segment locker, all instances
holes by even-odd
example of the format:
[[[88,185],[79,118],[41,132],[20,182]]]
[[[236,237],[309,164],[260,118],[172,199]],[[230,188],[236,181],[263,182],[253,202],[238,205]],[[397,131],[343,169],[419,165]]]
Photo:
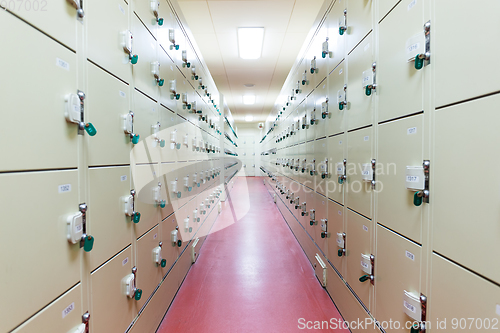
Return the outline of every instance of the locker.
[[[500,24],[495,18],[495,14],[500,8],[500,3],[493,0],[481,2],[481,6],[474,6],[474,16],[478,18],[474,30],[483,32],[480,38],[476,38],[474,33],[469,28],[467,24],[462,23],[470,17],[471,13],[466,1],[447,1],[440,1],[432,4],[434,11],[435,20],[431,24],[431,63],[435,71],[435,103],[437,107],[479,96],[500,90],[500,83],[495,79],[499,74],[500,69],[489,66],[497,60],[494,55],[497,51],[496,43],[489,42],[498,38],[498,31],[500,31]],[[477,64],[476,70],[468,71],[467,75],[463,75],[455,68],[465,61]],[[477,50],[477,52],[469,53],[465,59],[453,57],[459,52],[465,50]]]
[[[82,318],[83,312],[81,304],[82,298],[81,284],[77,284],[35,315],[12,332],[14,333],[43,332],[47,331],[69,332],[82,324]]]
[[[327,244],[328,250],[327,257],[340,274],[345,275],[344,264],[346,256],[339,256],[338,253],[339,247],[337,241],[337,234],[342,234],[346,232],[346,228],[344,228],[343,216],[344,214],[344,207],[335,202],[328,200],[328,205],[327,209],[328,213],[328,232],[330,237],[327,238],[328,246]]]
[[[159,168],[157,164],[151,164],[149,165],[145,164],[132,167],[132,185],[136,192],[135,204],[136,210],[141,213],[141,217],[140,222],[134,225],[135,235],[138,237],[142,235],[158,223],[160,206],[160,203],[155,200],[165,200],[165,207],[168,209],[169,202],[167,198],[163,196],[161,189],[166,187],[159,175]],[[155,194],[160,182],[162,185],[159,192],[160,196],[156,198]]]
[[[343,62],[338,65],[336,69],[332,71],[328,78],[328,85],[329,97],[328,110],[329,114],[326,120],[326,135],[334,135],[343,132],[346,127],[345,121],[347,120],[346,115],[347,109],[343,104],[341,108],[339,103],[345,102],[346,92],[344,89],[345,83],[345,62]]]
[[[336,1],[333,7],[328,15],[327,21],[329,44],[328,42],[329,49],[331,53],[330,58],[328,61],[328,73],[330,73],[344,60],[345,56],[345,44],[346,34],[342,35],[339,34],[340,18],[343,17],[343,12],[346,8],[346,1],[339,0],[341,1]]]
[[[420,246],[398,235],[379,225],[377,227],[377,248],[375,260],[375,316],[379,322],[392,320],[400,322],[401,324],[414,321],[409,316],[404,313],[405,305],[404,301],[405,291],[414,295],[420,295],[420,282],[421,250]],[[400,329],[402,330],[385,330],[388,332],[407,332],[408,330]]]
[[[134,0],[134,11],[142,23],[148,30],[151,35],[157,40],[157,35],[158,29],[162,29],[168,19],[169,18],[165,18],[161,15],[163,12],[163,7],[168,7],[167,3],[156,0],[150,0],[142,1]]]
[[[316,172],[314,176],[315,190],[325,196],[327,195],[327,190],[328,182],[335,180],[335,178],[329,178],[330,174],[328,170],[330,167],[330,162],[328,159],[328,155],[327,138],[322,138],[324,139],[316,140],[314,143],[315,148],[314,149],[316,157]]]
[[[132,16],[132,28],[134,48],[137,50],[137,54],[139,58],[137,63],[133,67],[133,74],[135,87],[155,101],[158,100],[159,92],[159,82],[157,82],[153,73],[157,71],[161,73],[161,68],[162,64],[158,62],[157,49],[157,42],[136,16]],[[154,66],[155,63],[160,64],[159,69]]]
[[[70,49],[76,51],[76,45],[77,25],[82,18],[77,15],[77,11],[69,1],[63,1],[56,3],[50,3],[43,0],[38,2],[27,2],[3,1],[0,8],[5,9],[19,17],[49,36],[65,45]],[[15,18],[6,11],[3,11],[3,17],[8,17]],[[10,28],[2,31],[13,31],[12,27],[9,23]],[[25,29],[32,29],[26,26]],[[33,33],[40,34],[37,32],[33,31]],[[4,18],[2,21],[6,23]]]
[[[328,29],[326,21],[319,27],[319,29],[313,41],[310,52],[313,57],[316,57],[316,70],[314,75],[315,77],[315,83],[314,87],[318,87],[319,84],[327,77],[328,73],[330,54],[328,48],[323,48],[323,46],[326,46],[325,42],[330,42],[327,40],[328,34]]]
[[[88,212],[88,229],[93,236],[98,240],[106,240],[96,244],[91,254],[91,270],[95,269],[126,247],[129,246],[132,240],[132,230],[134,223],[133,218],[125,214],[126,204],[126,200],[131,195],[130,180],[130,167],[115,167],[111,168],[93,168],[89,169],[89,207],[91,207]],[[135,211],[141,213],[137,201],[134,205]],[[140,223],[144,222],[142,216]]]
[[[378,147],[379,145],[376,173],[378,200],[378,222],[385,226],[402,234],[418,243],[422,243],[422,231],[423,207],[415,206],[414,201],[415,191],[406,189],[406,167],[422,167],[424,159],[423,152],[423,141],[424,123],[423,114],[410,117],[379,125]]]
[[[127,276],[132,273],[132,252],[129,246],[96,270],[91,273],[91,287],[92,299],[90,312],[92,316],[90,323],[92,332],[124,332],[132,321],[137,313],[138,307],[134,298],[130,299],[124,292],[123,287],[123,279]],[[141,288],[139,280],[137,282],[137,288]]]
[[[327,125],[330,114],[328,91],[328,82],[326,78],[316,89],[314,92],[315,104],[315,115],[316,121],[314,126],[312,126],[315,132],[315,137],[316,139],[324,137],[327,135]],[[335,104],[332,105],[335,107]]]
[[[498,301],[500,297],[498,286],[463,268],[434,253],[432,256],[432,284],[431,295],[428,302],[429,306],[429,315],[426,319],[431,322],[432,330],[447,328],[459,332],[488,332],[494,329],[498,329],[499,313]],[[453,276],[453,284],[446,278],[450,276]],[[459,303],[466,305],[462,307],[455,307]],[[472,288],[463,288],[466,286],[475,286]],[[443,326],[443,320],[446,320],[445,326]],[[439,327],[437,324],[439,320]]]
[[[347,1],[347,38],[346,42],[347,46],[347,51],[351,52],[366,35],[373,29],[372,25],[372,12],[373,0],[365,0],[361,1]]]
[[[124,49],[127,42],[129,26],[129,8],[127,3],[122,0],[105,1],[91,0],[86,3],[87,41],[87,56],[89,60],[127,83],[131,83],[132,66],[129,54]],[[132,38],[131,56],[139,51],[139,47]]]
[[[167,250],[170,245],[169,240],[162,242],[162,246],[160,246],[160,239],[159,226],[156,226],[137,240],[137,267],[138,271],[137,276],[137,283],[143,292],[143,297],[137,302],[138,308],[142,308],[142,307],[148,299],[162,279],[164,273],[173,265],[173,262],[164,262],[165,267],[162,267],[162,261],[168,250]]]
[[[78,185],[78,174],[76,170],[0,174],[0,186],[2,190],[0,196],[0,208],[6,221],[11,223],[2,223],[1,232],[4,236],[0,249],[0,260],[4,269],[0,273],[0,280],[9,288],[4,288],[4,295],[9,301],[9,311],[2,311],[0,315],[0,331],[6,331],[12,329],[47,304],[79,282],[80,278],[80,262],[83,250],[76,244],[69,243],[67,221],[69,216],[79,212]],[[29,218],[22,218],[21,212],[26,212],[27,204],[31,212],[37,212]],[[28,303],[25,298],[19,297],[19,291],[31,295]],[[31,273],[35,271],[45,272],[35,277]],[[42,260],[29,260],[39,256]],[[29,193],[27,187],[19,184],[29,184]],[[43,194],[35,197],[31,193]],[[59,272],[66,272],[62,276]],[[41,284],[45,288],[38,288]],[[14,248],[16,255],[12,254]]]
[[[136,114],[130,110],[129,103],[129,88],[127,85],[113,77],[99,68],[90,63],[88,65],[88,91],[87,96],[88,100],[87,104],[88,116],[96,128],[100,129],[98,135],[88,139],[88,163],[93,166],[100,165],[113,165],[120,164],[122,165],[130,163],[130,151],[133,147],[134,125],[141,114]],[[140,137],[135,140],[145,139]],[[110,149],[101,149],[105,147]]]
[[[365,85],[366,85],[366,78],[372,73],[373,55],[373,34],[369,34],[348,56],[348,67],[347,80],[348,84],[347,91],[347,98],[348,106],[344,109],[348,116],[347,123],[349,130],[355,129],[372,124],[374,117],[373,113],[374,103],[374,94],[367,96]]]
[[[187,119],[192,115],[194,111],[193,104],[195,100],[195,92],[193,88],[187,79],[183,77],[182,73],[178,76],[179,78],[178,83],[178,87],[181,92],[181,96],[179,101],[177,104],[177,113],[184,118]]]
[[[159,17],[164,19],[163,25],[159,26],[157,30],[157,39],[159,43],[162,47],[168,54],[171,59],[175,62],[175,59],[178,52],[180,52],[180,44],[179,46],[179,50],[176,50],[175,46],[170,40],[169,32],[173,29],[175,31],[173,37],[176,37],[179,32],[179,26],[178,22],[171,9],[169,3],[162,3],[159,7]],[[178,45],[180,41],[175,40],[176,44]],[[172,48],[169,47],[172,46]]]
[[[344,164],[344,159],[345,135],[343,134],[338,135],[327,138],[327,145],[328,151],[327,155],[328,159],[328,168],[330,176],[328,179],[326,188],[327,188],[328,197],[333,200],[341,204],[344,204],[344,188],[346,184],[343,179],[345,169]]]
[[[492,96],[442,109],[435,113],[435,130],[436,136],[434,158],[431,162],[430,177],[434,181],[430,190],[430,203],[434,208],[433,237],[434,235],[433,250],[496,282],[500,282],[500,270],[497,265],[493,265],[487,260],[478,260],[478,253],[496,253],[499,248],[498,236],[500,232],[498,202],[499,181],[496,176],[495,167],[499,162],[499,157],[495,153],[497,145],[497,130],[495,121],[487,121],[497,118],[496,107],[500,99],[499,95]],[[481,193],[477,196],[467,195],[467,208],[457,209],[457,203],[464,202],[459,190],[463,187],[457,183],[457,179],[464,179],[471,171],[480,178],[467,183],[467,193]],[[473,244],[473,251],[463,244]],[[474,110],[473,116],[470,110]]]
[[[423,95],[424,75],[430,69],[426,67],[420,70],[415,69],[415,58],[416,54],[425,52],[424,19],[424,5],[423,1],[404,0],[397,5],[379,25],[379,59],[376,64],[376,75],[377,87],[375,92],[379,97],[379,112],[378,121],[383,121],[418,112],[423,110]],[[402,20],[406,24],[401,24]]]
[[[72,94],[77,94],[76,81],[76,57],[74,53],[42,34],[5,11],[0,10],[0,29],[4,32],[0,38],[2,46],[12,52],[4,52],[0,58],[4,64],[10,64],[0,69],[0,76],[10,80],[2,80],[1,86],[4,115],[0,127],[3,138],[16,138],[10,143],[11,149],[3,149],[0,165],[0,171],[30,170],[77,167],[77,137],[78,125],[65,120],[65,98]],[[31,86],[37,88],[30,91],[28,99],[24,90],[17,88],[26,86],[27,77]],[[19,34],[31,43],[19,43]],[[37,121],[26,121],[29,116]],[[32,50],[45,50],[34,54]],[[34,133],[44,134],[33,138]],[[41,131],[49,127],[51,131]],[[35,117],[35,113],[44,115]]]
[[[196,228],[198,224],[193,221],[193,209],[196,202],[190,205],[191,201],[176,211],[174,215],[175,215],[178,222],[180,238],[185,242],[189,242],[193,236],[196,232]]]
[[[346,205],[353,210],[369,218],[372,218],[372,197],[373,193],[371,180],[373,179],[372,149],[373,129],[369,127],[364,129],[359,130],[348,133],[348,154],[346,170],[347,178],[344,185]]]
[[[372,290],[372,285],[369,279],[361,283],[360,278],[369,274],[362,270],[361,261],[361,256],[364,255],[369,257],[373,253],[371,245],[371,240],[373,229],[373,222],[366,218],[357,214],[347,208],[346,212],[347,216],[346,223],[346,255],[345,260],[346,262],[345,279],[366,307],[370,309],[370,302]],[[368,264],[364,262],[363,264]]]

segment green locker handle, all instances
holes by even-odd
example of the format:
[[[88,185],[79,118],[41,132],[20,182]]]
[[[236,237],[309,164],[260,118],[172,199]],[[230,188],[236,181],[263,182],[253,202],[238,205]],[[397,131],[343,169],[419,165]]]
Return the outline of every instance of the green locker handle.
[[[323,51],[322,54],[322,58],[326,58],[327,52]]]
[[[305,171],[304,167],[303,169],[302,167],[302,173],[306,172]]]
[[[192,187],[188,187],[188,192],[191,192],[192,191]]]
[[[313,68],[310,69],[311,74],[314,74],[315,73],[315,69]]]
[[[314,221],[312,219],[310,222],[310,226],[313,226],[314,225]]]
[[[94,237],[90,235],[87,235],[84,240],[84,250],[85,252],[89,252],[93,249],[94,241]]]
[[[160,206],[161,208],[165,208],[166,204],[166,201],[165,200],[161,200],[160,202]]]
[[[188,104],[187,107],[188,110],[192,109],[191,108],[191,104]]]
[[[301,215],[304,216],[305,216],[305,212],[301,212]]]
[[[189,233],[193,232],[192,231],[192,227],[189,227]]]
[[[132,55],[130,58],[130,60],[133,65],[137,64],[138,60],[138,55]]]
[[[198,75],[194,76],[195,80],[198,80],[200,78],[197,76]]]
[[[133,144],[137,144],[139,142],[140,136],[141,135],[134,134],[133,139],[132,137],[132,142]]]
[[[423,67],[424,62],[424,58],[420,58],[420,55],[417,55],[415,58],[415,69],[418,70],[422,69]]]
[[[346,28],[344,27],[339,27],[339,33],[340,35],[344,35],[344,34],[346,30]]]
[[[186,64],[187,68],[190,68],[191,64],[189,62],[187,63]]]
[[[310,171],[310,175],[313,176],[314,174],[314,172],[312,171]]]
[[[160,143],[160,147],[163,148],[165,147],[165,140],[161,140]]]
[[[177,198],[181,198],[181,194],[182,195],[180,191],[178,192],[177,193]]]
[[[175,49],[178,50],[179,50],[179,45],[175,45]]]
[[[339,249],[338,252],[338,256],[341,257],[343,256],[344,250],[343,249]]]
[[[181,147],[181,145],[179,142],[176,146],[176,148],[178,151]]]
[[[339,177],[338,179],[338,183],[341,184],[343,184],[344,180],[342,177]]]
[[[327,114],[326,113],[322,113],[322,119],[326,119]]]
[[[90,136],[95,136],[97,133],[97,131],[92,123],[86,123],[85,126],[85,130],[88,134]]]
[[[134,297],[136,301],[139,301],[141,299],[142,295],[142,289],[136,289],[135,296],[136,297]]]
[[[313,119],[310,120],[310,125],[314,125],[315,124],[315,120]]]
[[[323,173],[321,176],[322,179],[325,179],[326,177],[325,173],[324,175]]]
[[[180,94],[176,94],[175,97],[176,100],[179,100],[180,98]]]
[[[419,196],[419,193],[421,192],[415,192],[414,194],[414,198],[413,202],[416,207],[417,205],[417,207],[421,205],[423,201],[423,196]]]
[[[363,276],[359,278],[360,283],[361,282],[365,282],[370,279],[370,275],[363,275]]]
[[[340,103],[339,104],[339,110],[341,110],[341,112],[344,108],[344,104],[342,102]]]
[[[161,262],[161,264],[160,264],[162,268],[166,267],[166,259],[162,259]]]
[[[164,85],[164,79],[160,79],[158,82],[158,84],[160,87]]]
[[[180,247],[182,246],[182,240],[178,240],[177,242],[177,246]]]
[[[302,80],[302,85],[306,85],[307,81],[306,80]]]
[[[321,232],[321,238],[326,238],[326,233],[325,232]]]
[[[366,96],[370,96],[372,92],[372,89],[368,84],[365,88],[365,92]]]
[[[140,222],[141,214],[142,213],[136,212],[135,212],[133,216],[133,222],[136,224]]]
[[[197,183],[197,187],[200,187],[200,183]]]
[[[420,331],[419,325],[420,326],[418,323],[414,325],[412,325],[411,330],[410,332],[413,333],[419,333]]]
[[[161,26],[163,25],[164,21],[164,19],[163,18],[159,18],[158,21],[158,25]]]

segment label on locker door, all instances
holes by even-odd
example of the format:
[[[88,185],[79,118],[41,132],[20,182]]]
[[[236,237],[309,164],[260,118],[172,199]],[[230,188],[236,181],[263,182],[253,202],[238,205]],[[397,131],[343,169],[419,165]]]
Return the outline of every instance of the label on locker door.
[[[75,303],[73,302],[62,311],[62,318],[64,319],[67,315],[73,311],[75,307]]]
[[[362,75],[362,86],[363,88],[369,85],[373,85],[373,70],[371,69],[364,71]]]
[[[58,188],[58,192],[61,193],[70,192],[71,190],[71,184],[66,184],[62,185],[59,185]]]
[[[408,291],[404,290],[403,303],[403,309],[404,311],[408,316],[416,321],[420,321],[421,319],[421,310],[420,297],[408,292]]]
[[[425,36],[424,32],[420,32],[407,40],[406,45],[406,53],[407,61],[410,62],[415,60],[416,55],[420,54],[425,53]]]
[[[56,58],[56,66],[57,66],[64,69],[68,71],[70,70],[70,66],[69,63],[59,58]]]
[[[417,0],[414,0],[412,1],[408,4],[407,9],[409,11],[417,4]]]

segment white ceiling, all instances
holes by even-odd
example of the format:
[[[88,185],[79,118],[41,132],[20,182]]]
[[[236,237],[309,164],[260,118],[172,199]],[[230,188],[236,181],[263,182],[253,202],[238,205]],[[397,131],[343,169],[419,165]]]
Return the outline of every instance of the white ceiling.
[[[217,1],[177,0],[183,15],[219,90],[224,96],[236,122],[244,121],[245,116],[253,115],[255,121],[264,122],[272,109],[290,70],[325,0],[289,0],[247,1],[221,0]],[[265,31],[262,57],[257,60],[244,60],[238,57],[237,27],[264,27]],[[244,105],[242,95],[253,94],[257,97],[255,105]],[[253,88],[244,87],[247,83],[256,84]]]

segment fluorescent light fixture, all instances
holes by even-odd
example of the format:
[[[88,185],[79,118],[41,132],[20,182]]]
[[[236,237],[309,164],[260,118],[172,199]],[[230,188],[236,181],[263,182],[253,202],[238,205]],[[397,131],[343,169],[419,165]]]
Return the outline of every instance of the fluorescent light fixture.
[[[245,121],[248,122],[252,122],[253,120],[253,116],[249,115],[245,117]]]
[[[256,99],[255,95],[244,95],[243,98],[243,103],[246,105],[251,105],[255,104]]]
[[[264,32],[264,28],[238,28],[238,34],[239,56],[243,59],[257,59],[261,57],[263,44]]]

